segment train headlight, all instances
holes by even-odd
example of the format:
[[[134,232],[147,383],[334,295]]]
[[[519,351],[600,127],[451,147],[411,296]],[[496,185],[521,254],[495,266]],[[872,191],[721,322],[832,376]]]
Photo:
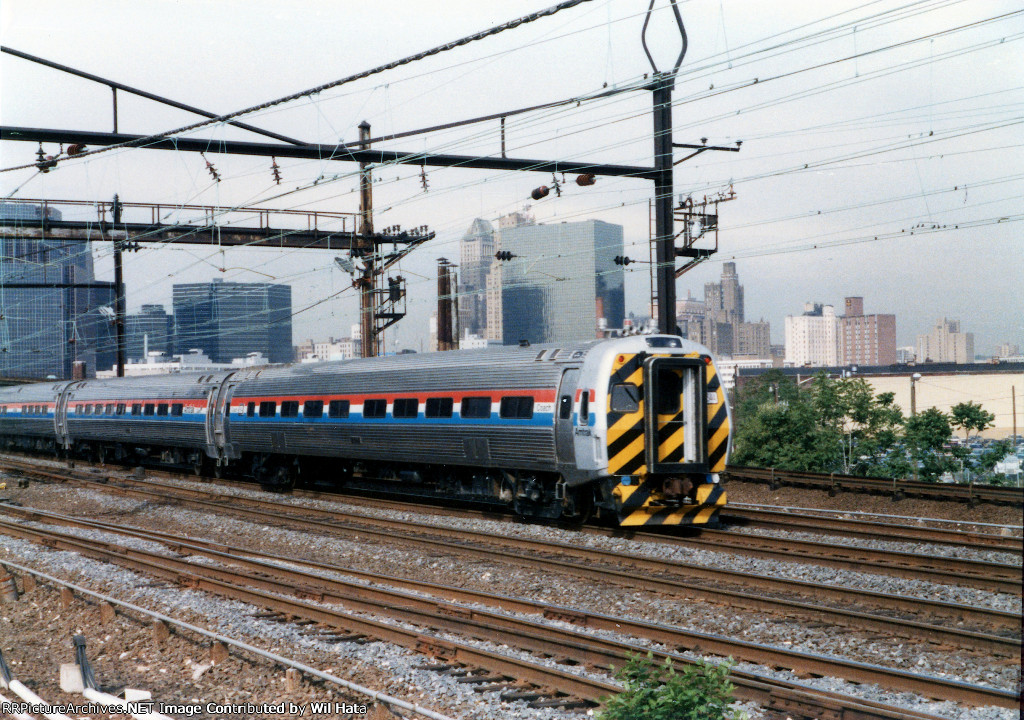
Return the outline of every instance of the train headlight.
[[[718,473],[713,473],[708,476],[709,481],[713,484],[720,484],[720,477]]]

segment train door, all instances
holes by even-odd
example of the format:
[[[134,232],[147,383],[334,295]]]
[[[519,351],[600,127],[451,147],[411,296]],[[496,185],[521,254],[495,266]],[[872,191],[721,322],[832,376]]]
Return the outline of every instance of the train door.
[[[205,421],[206,437],[206,452],[209,457],[218,459],[221,455],[221,449],[227,449],[225,445],[226,441],[227,425],[225,414],[230,409],[229,400],[236,383],[228,383],[233,373],[227,376],[216,386],[209,388],[207,394],[207,405]]]
[[[78,387],[80,383],[69,383],[57,391],[57,399],[55,405],[54,423],[55,429],[56,443],[59,448],[68,448],[70,445],[68,434],[67,417],[67,409],[72,390]]]
[[[646,413],[646,452],[648,471],[654,473],[693,472],[706,472],[707,459],[704,444],[701,440],[705,436],[706,400],[705,364],[700,358],[669,357],[649,357],[644,364],[644,386]]]
[[[238,382],[225,382],[220,391],[216,405],[218,409],[214,421],[214,440],[218,447],[222,448],[224,457],[229,458],[237,457],[230,443],[229,417],[231,405],[231,400]]]
[[[579,379],[580,369],[572,368],[564,371],[561,380],[557,396],[555,412],[556,448],[557,459],[560,464],[566,464],[575,462],[574,441],[574,430],[572,422],[576,391]]]

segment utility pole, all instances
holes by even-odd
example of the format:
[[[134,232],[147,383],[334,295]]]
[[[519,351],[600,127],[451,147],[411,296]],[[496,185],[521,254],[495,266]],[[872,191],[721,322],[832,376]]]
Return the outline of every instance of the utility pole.
[[[450,263],[446,258],[439,258],[438,263],[438,284],[437,335],[438,351],[458,350],[457,312],[455,312],[456,280],[455,266]]]
[[[916,416],[916,381],[921,378],[921,373],[912,373],[911,378],[910,396],[911,416],[912,418]],[[913,478],[915,482],[919,480],[918,466],[918,462],[916,458],[912,456],[913,470]],[[916,450],[916,441],[913,445],[913,450]]]
[[[360,325],[362,357],[376,357],[378,353],[375,299],[376,272],[374,246],[369,237],[373,232],[372,187],[372,175],[368,168],[369,162],[360,162],[360,203],[359,207],[360,221],[359,233],[365,240],[364,246],[372,248],[368,255],[362,250],[365,266],[358,281],[358,288],[360,295]],[[367,150],[370,145],[366,142],[370,137],[370,124],[365,120],[359,124],[360,149]]]
[[[673,220],[673,174],[672,111],[671,98],[675,75],[674,69],[672,73],[656,73],[652,85],[654,138],[654,165],[656,172],[654,186],[657,304],[659,331],[664,334],[677,334],[676,318],[675,251]]]
[[[123,279],[122,248],[122,243],[115,239],[113,243],[115,295],[115,308],[116,362],[116,371],[117,377],[124,377],[126,356],[125,335],[125,291]],[[114,194],[112,210],[113,224],[115,229],[121,222],[122,207],[117,194]]]

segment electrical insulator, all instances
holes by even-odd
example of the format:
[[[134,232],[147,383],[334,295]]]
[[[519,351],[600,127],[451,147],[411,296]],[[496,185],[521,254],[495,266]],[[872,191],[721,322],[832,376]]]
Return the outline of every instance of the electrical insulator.
[[[37,158],[36,165],[40,173],[48,173],[49,170],[57,166],[57,161],[53,156],[47,155],[43,152],[42,144],[40,143],[36,154]]]
[[[271,169],[273,178],[276,184],[280,184],[281,182],[280,168],[276,161],[276,157],[272,157],[272,164]]]
[[[71,144],[67,149],[67,156],[72,157],[81,154],[87,151],[87,145],[79,143]]]
[[[550,190],[547,186],[542,185],[531,192],[531,198],[534,200],[539,200],[545,197],[549,194]]]
[[[508,261],[517,256],[510,251],[499,251],[495,253],[495,258],[500,261]]]
[[[221,181],[221,177],[216,169],[213,165],[205,156],[205,154],[201,153],[201,157],[204,159],[207,169],[214,181],[219,182]]]
[[[627,256],[615,256],[614,260],[615,264],[625,266],[635,261]]]
[[[389,300],[392,302],[397,302],[401,299],[402,293],[402,279],[400,276],[395,278],[388,278],[389,288]]]
[[[576,179],[577,185],[582,186],[591,186],[595,184],[596,180],[596,175],[591,173],[579,175]]]

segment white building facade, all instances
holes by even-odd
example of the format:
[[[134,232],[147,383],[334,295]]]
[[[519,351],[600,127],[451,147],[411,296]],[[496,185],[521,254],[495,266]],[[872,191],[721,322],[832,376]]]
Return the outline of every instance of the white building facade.
[[[835,366],[839,364],[839,319],[833,306],[807,303],[803,315],[785,317],[785,361],[787,365],[798,366]]]

